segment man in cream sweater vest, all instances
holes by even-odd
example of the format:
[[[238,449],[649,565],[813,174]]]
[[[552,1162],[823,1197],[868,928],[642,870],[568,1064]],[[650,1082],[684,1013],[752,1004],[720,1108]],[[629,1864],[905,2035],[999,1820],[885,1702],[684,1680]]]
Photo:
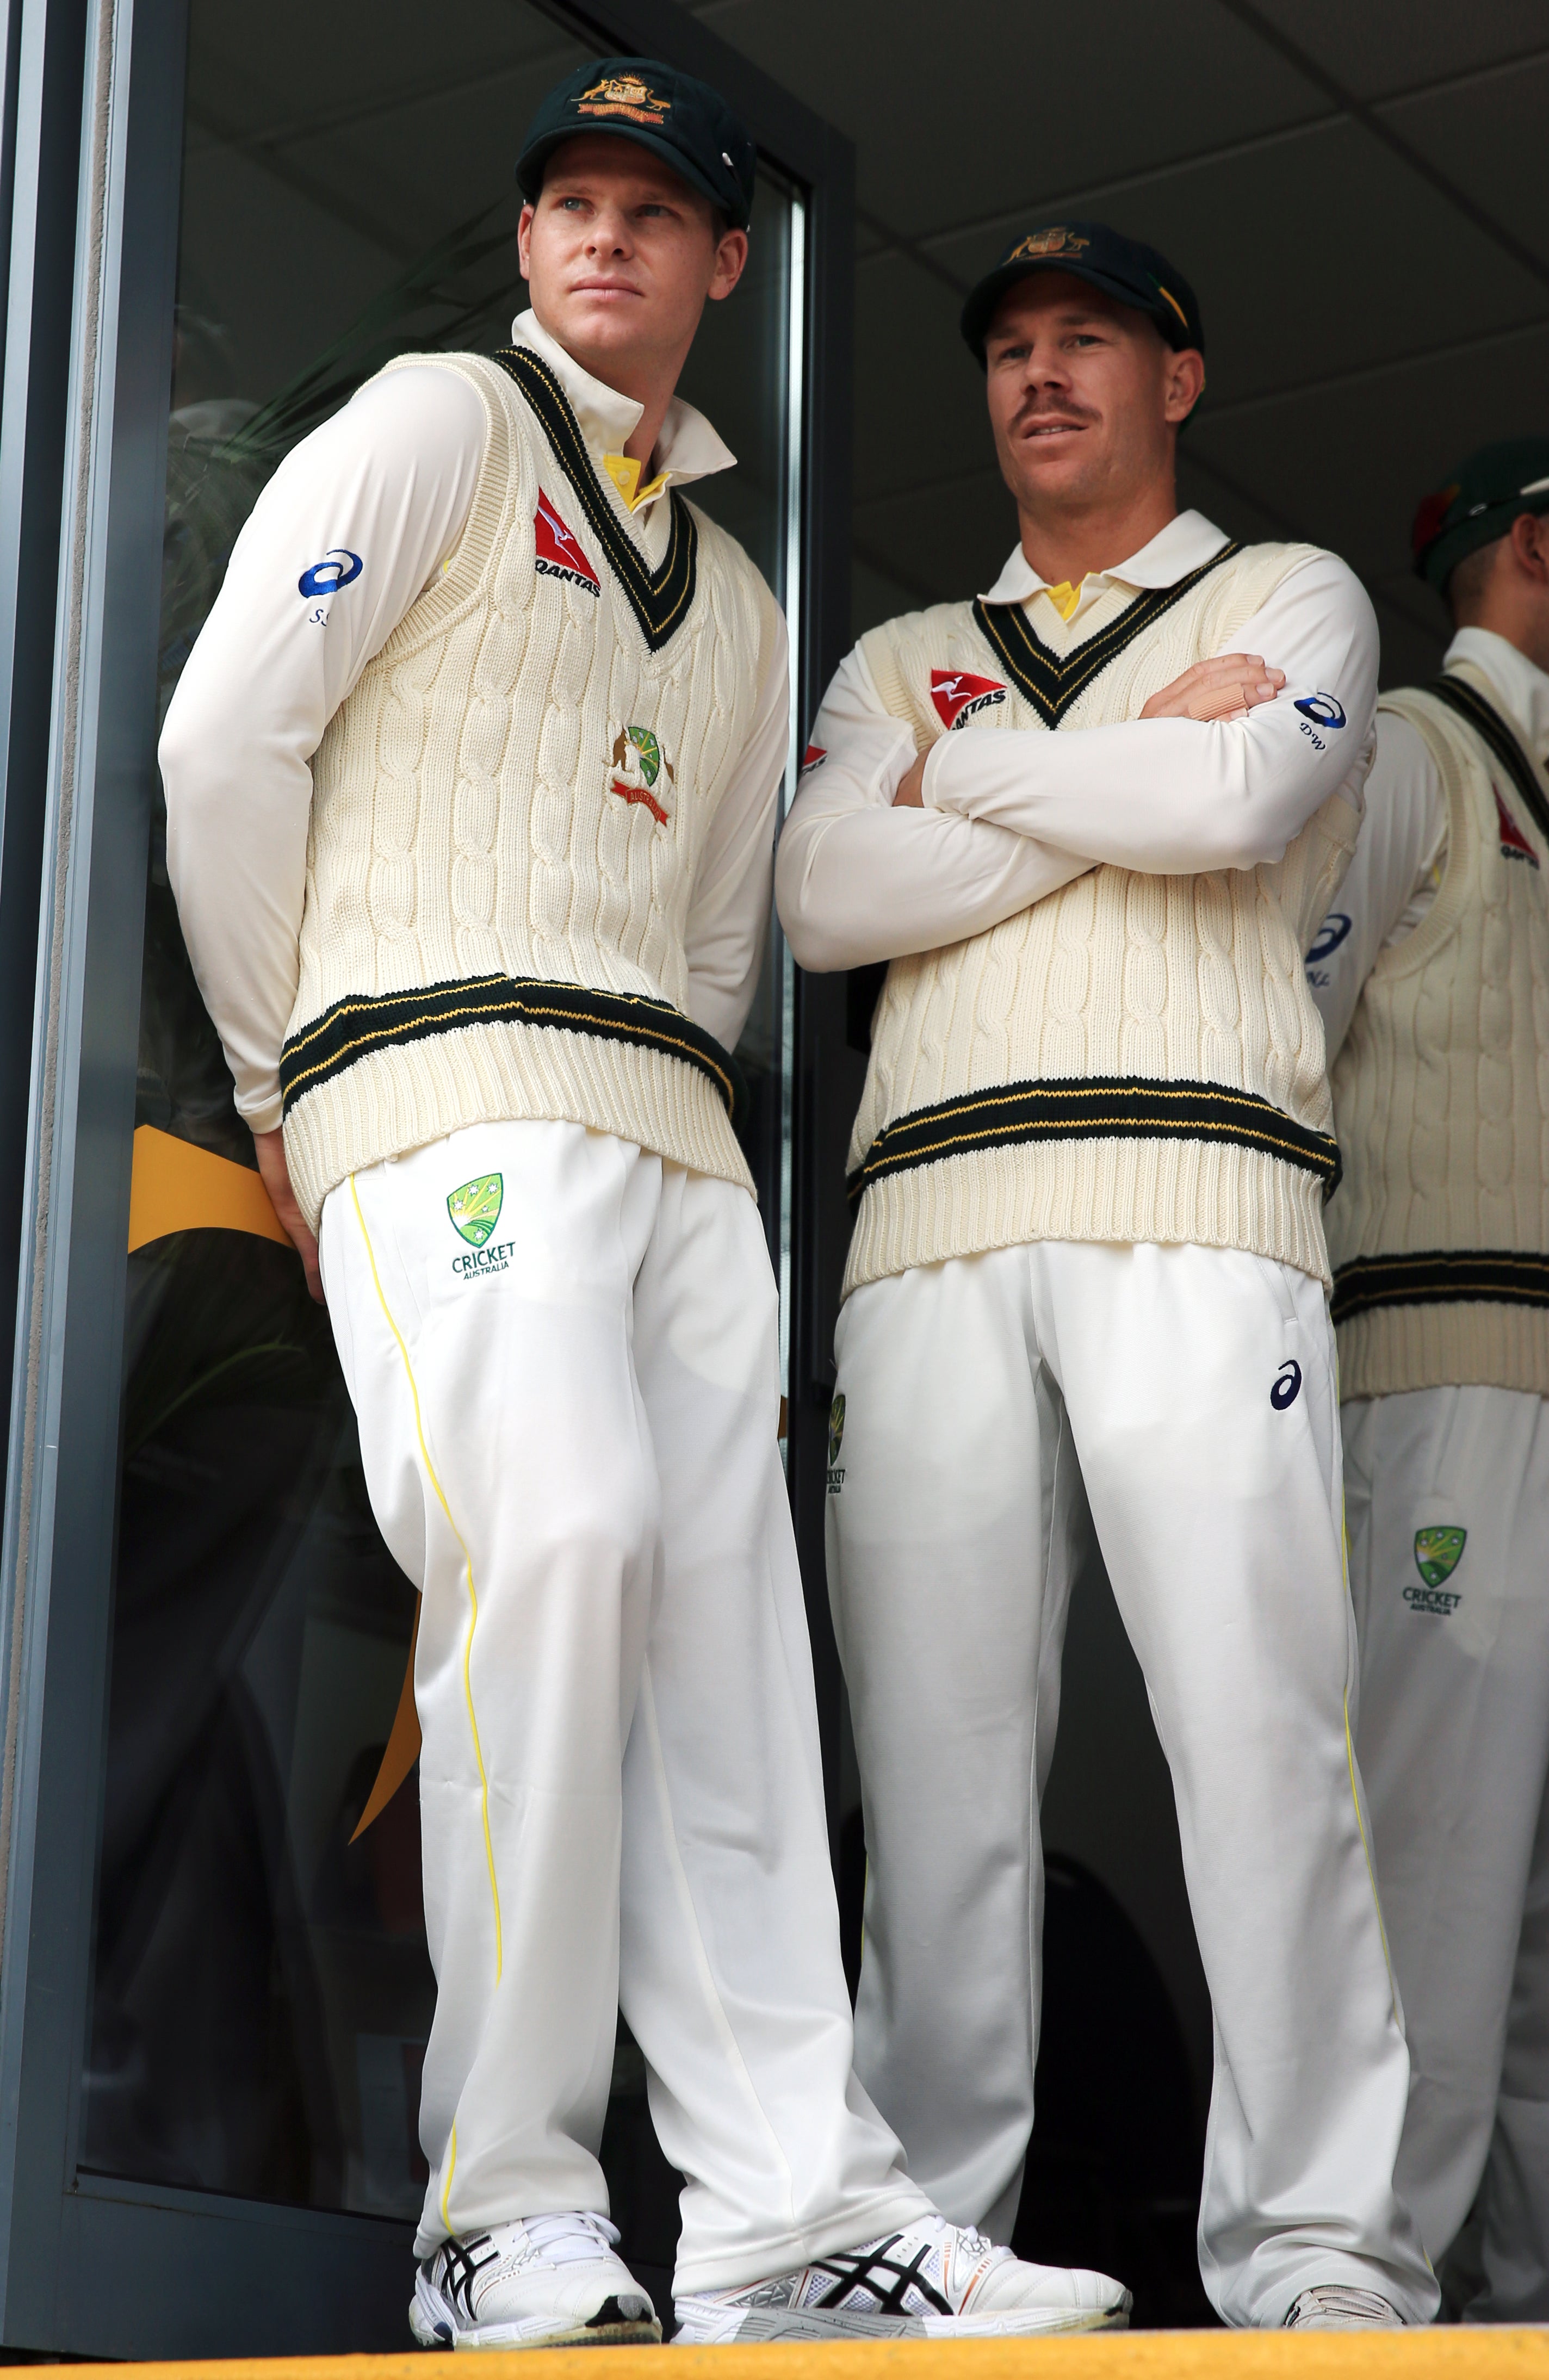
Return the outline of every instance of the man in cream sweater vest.
[[[171,708],[163,745],[171,868],[188,946],[279,1213],[328,1299],[378,1523],[423,1596],[416,1666],[427,1932],[439,1985],[419,2124],[430,2168],[411,2325],[424,2345],[518,2347],[657,2337],[652,2303],[617,2255],[599,2155],[621,2006],[648,2065],[651,2110],[668,2158],[686,2175],[675,2300],[687,2339],[1085,2329],[1124,2315],[1117,2283],[1027,2265],[936,2215],[851,2071],[853,2041],[829,1874],[807,1634],[777,1442],[776,1290],[733,1121],[735,1044],[758,967],[787,737],[787,645],[781,613],[745,553],[681,492],[734,458],[673,389],[706,301],[730,293],[746,258],[754,144],[713,91],[649,60],[611,59],[575,73],[545,101],[520,155],[522,264],[533,302],[500,354],[403,358],[287,459],[260,500]]]
[[[1340,1366],[1350,1576],[1362,1657],[1359,1750],[1413,2070],[1398,2179],[1438,2264],[1479,2198],[1478,2243],[1461,2242],[1447,2291],[1470,2319],[1543,2322],[1549,2309],[1549,437],[1490,446],[1469,459],[1416,516],[1417,567],[1447,601],[1457,630],[1437,681],[1382,698],[1365,819],[1352,868],[1313,947],[1308,976],[1325,1021],[1345,1180],[1328,1220]]]
[[[1188,284],[1156,252],[1090,222],[1032,231],[967,299],[962,330],[986,373],[991,422],[1022,539],[983,596],[895,620],[864,637],[829,687],[778,860],[777,901],[798,961],[823,968],[889,960],[850,1160],[856,1218],[838,1331],[829,1577],[861,1765],[869,1867],[856,2069],[938,2204],[1004,2238],[1013,2222],[1033,2115],[1042,1882],[1037,1804],[1052,1752],[1071,1572],[1093,1523],[1171,1765],[1189,1891],[1216,2016],[1216,2062],[1199,2239],[1206,2290],[1230,2324],[1328,2326],[1429,2320],[1438,2291],[1392,2179],[1409,2079],[1349,1736],[1355,1642],[1342,1562],[1339,1444],[1322,1208],[1337,1172],[1320,1026],[1301,958],[1355,844],[1375,690],[1376,626],[1361,589],[1334,557],[1302,546],[1240,546],[1175,501],[1175,440],[1204,386],[1203,332]]]

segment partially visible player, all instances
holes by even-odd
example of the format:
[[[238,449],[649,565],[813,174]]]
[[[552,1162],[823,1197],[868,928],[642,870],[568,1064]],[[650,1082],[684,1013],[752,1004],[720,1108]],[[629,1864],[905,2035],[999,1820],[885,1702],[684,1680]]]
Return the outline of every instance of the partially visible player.
[[[1005,2237],[1014,2218],[1033,2113],[1042,1885],[1038,1804],[1052,1750],[1070,1573],[1088,1505],[1172,1770],[1191,1903],[1215,2008],[1216,2059],[1199,2245],[1207,2292],[1231,2324],[1325,2327],[1429,2320],[1438,2291],[1392,2180],[1410,2070],[1383,1940],[1346,1720],[1354,1638],[1342,1561],[1339,1443],[1322,1208],[1337,1170],[1320,1022],[1302,978],[1302,953],[1354,847],[1376,688],[1376,626],[1363,591],[1335,557],[1302,546],[1240,546],[1176,501],[1176,440],[1204,385],[1203,331],[1189,285],[1158,253],[1092,222],[1034,230],[969,297],[963,318],[1022,534],[998,581],[978,599],[895,619],[864,637],[829,687],[776,868],[779,907],[799,963],[822,968],[890,960],[851,1156],[857,1216],[838,1333],[829,1575],[861,1763],[869,1871],[856,2068],[938,2204]]]
[[[1369,1795],[1388,1937],[1406,2012],[1413,2075],[1398,2180],[1438,2263],[1468,2216],[1483,2178],[1483,2290],[1467,2309],[1473,2319],[1549,2320],[1549,437],[1485,447],[1421,507],[1414,532],[1419,569],[1446,599],[1457,631],[1433,684],[1385,697],[1357,856],[1309,958],[1308,978],[1325,1020],[1345,1179],[1328,1220],[1339,1351],[1351,1585],[1362,1651],[1358,1752]]]

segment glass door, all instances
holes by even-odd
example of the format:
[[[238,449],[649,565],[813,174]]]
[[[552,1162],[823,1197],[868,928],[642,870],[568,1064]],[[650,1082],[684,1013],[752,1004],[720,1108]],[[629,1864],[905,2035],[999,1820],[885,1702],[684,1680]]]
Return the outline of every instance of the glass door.
[[[133,410],[122,370],[77,480],[101,528],[121,440],[139,439],[139,480],[119,495],[120,578],[159,597],[159,626],[103,647],[103,719],[122,701],[122,761],[84,823],[64,820],[65,733],[56,732],[30,1168],[35,1223],[56,1217],[94,1147],[96,1188],[30,1284],[31,1307],[93,1378],[79,1439],[54,1442],[55,1498],[95,1497],[108,1522],[78,1548],[69,1609],[46,1597],[59,1556],[58,1502],[37,1501],[37,1435],[60,1384],[25,1330],[12,1437],[8,1552],[21,1580],[12,1738],[55,1724],[75,1755],[69,1806],[37,1774],[10,1822],[5,2057],[57,2181],[50,2208],[11,2195],[7,2343],[122,2356],[404,2345],[411,2228],[427,2177],[417,2137],[418,2075],[435,1989],[425,1949],[414,1778],[357,1835],[403,1695],[416,1598],[376,1534],[329,1328],[271,1213],[181,940],[167,876],[154,736],[245,517],[282,456],[393,353],[501,345],[526,299],[515,264],[514,144],[540,93],[599,46],[638,50],[627,10],[589,30],[522,0],[443,0],[433,19],[408,0],[339,0],[326,12],[281,0],[257,18],[212,0],[142,0],[134,20],[103,4],[84,65],[83,226],[162,208],[162,282],[78,278],[77,312],[125,346],[138,327],[169,366]],[[696,497],[741,539],[791,613],[794,644],[810,664],[822,608],[808,467],[819,231],[832,232],[832,140],[743,64],[714,55],[693,20],[651,8],[651,46],[721,80],[761,140],[752,266],[733,299],[710,314],[684,385],[740,458]],[[755,1094],[747,1140],[773,1253],[789,1272],[796,995],[776,931],[739,1055]],[[655,2145],[638,2051],[621,2031],[603,2156],[627,2254],[663,2296],[675,2245],[677,2181]],[[23,1879],[65,1961],[65,2021],[30,2022],[42,1977],[15,1937]],[[82,1039],[96,1032],[103,1082],[43,1062],[63,946]],[[66,580],[60,660],[114,599],[111,526],[96,584]],[[63,1845],[77,1902],[19,1860],[42,1833]],[[74,1140],[44,1173],[42,1142],[61,1096],[73,1103]],[[183,109],[164,106],[167,58],[187,41]],[[22,2241],[48,2258],[48,2287],[16,2282]],[[65,1624],[87,1660],[54,1688]],[[86,1280],[111,1285],[86,1336]],[[49,918],[51,858],[66,912]]]

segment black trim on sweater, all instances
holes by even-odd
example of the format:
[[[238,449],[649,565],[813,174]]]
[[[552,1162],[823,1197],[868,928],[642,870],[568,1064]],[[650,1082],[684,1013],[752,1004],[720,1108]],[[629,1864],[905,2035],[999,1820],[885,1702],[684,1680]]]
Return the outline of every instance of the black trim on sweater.
[[[1062,660],[1038,638],[1022,604],[974,602],[973,613],[976,625],[1017,686],[1049,728],[1055,728],[1095,677],[1137,638],[1216,569],[1243,550],[1240,540],[1233,540],[1171,587],[1142,591],[1115,622],[1079,644]]]
[[[901,1117],[884,1127],[846,1186],[853,1206],[874,1183],[892,1174],[973,1151],[1034,1141],[1063,1142],[1098,1139],[1227,1141],[1285,1161],[1324,1181],[1325,1200],[1338,1184],[1341,1159],[1335,1139],[1296,1123],[1262,1097],[1215,1084],[1125,1078],[1077,1078],[1011,1083],[974,1092]]]
[[[284,1111],[374,1051],[469,1028],[510,1023],[570,1032],[667,1053],[694,1067],[713,1083],[734,1125],[745,1116],[748,1095],[738,1063],[713,1038],[666,1001],[609,992],[572,983],[495,976],[450,981],[390,994],[345,996],[284,1042],[280,1067]]]
[[[1336,1325],[1386,1306],[1488,1303],[1549,1308],[1549,1255],[1504,1251],[1457,1250],[1358,1257],[1340,1267],[1335,1276],[1331,1312]]]
[[[1540,773],[1507,720],[1475,688],[1456,675],[1445,674],[1430,682],[1424,690],[1473,728],[1514,783],[1541,835],[1549,841],[1549,797]]]
[[[513,379],[545,433],[554,455],[579,501],[612,573],[627,597],[650,652],[662,649],[683,623],[694,601],[696,583],[697,528],[693,515],[675,489],[668,491],[672,525],[664,559],[655,573],[648,569],[637,547],[621,524],[588,453],[578,420],[555,373],[533,351],[519,347],[496,350],[491,359]]]

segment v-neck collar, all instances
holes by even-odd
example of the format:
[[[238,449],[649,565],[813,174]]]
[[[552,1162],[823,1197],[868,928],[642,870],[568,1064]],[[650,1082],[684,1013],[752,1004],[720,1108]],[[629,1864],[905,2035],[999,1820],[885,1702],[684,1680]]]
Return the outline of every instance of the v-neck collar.
[[[512,377],[541,428],[634,613],[649,651],[660,651],[682,624],[693,602],[696,585],[697,528],[694,516],[675,487],[668,492],[672,525],[663,559],[652,571],[621,521],[593,461],[576,414],[555,370],[528,346],[496,350],[493,360]]]
[[[1078,643],[1066,656],[1059,656],[1037,637],[1023,602],[992,602],[978,597],[972,607],[975,625],[1019,689],[1048,728],[1056,728],[1094,679],[1141,633],[1193,589],[1207,575],[1241,550],[1240,541],[1228,541],[1173,584],[1142,590],[1113,623]]]

